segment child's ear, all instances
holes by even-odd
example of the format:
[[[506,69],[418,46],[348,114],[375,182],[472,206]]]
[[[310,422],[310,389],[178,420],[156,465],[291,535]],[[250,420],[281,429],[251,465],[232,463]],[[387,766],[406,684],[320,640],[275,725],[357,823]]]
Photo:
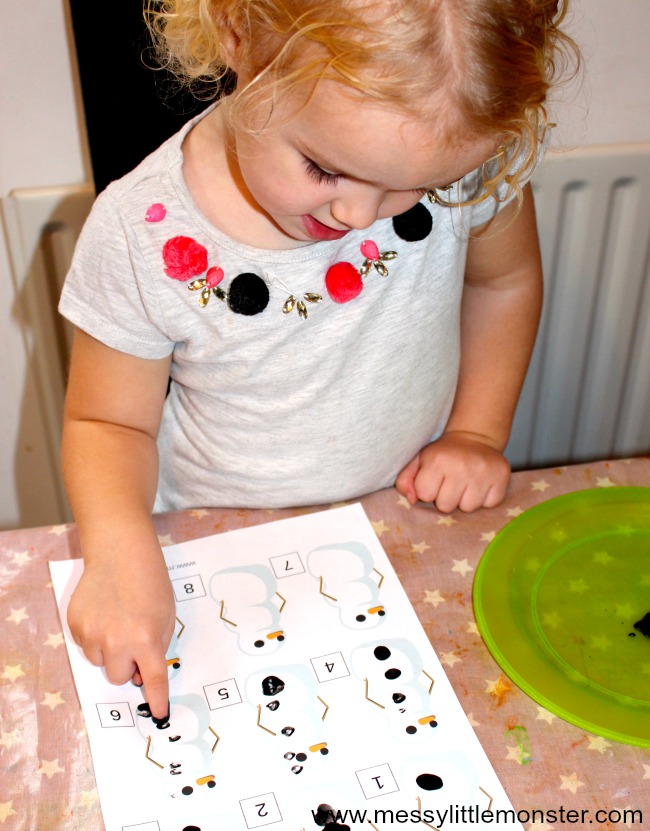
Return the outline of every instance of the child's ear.
[[[221,30],[223,34],[222,47],[222,54],[224,62],[231,70],[238,74],[243,69],[242,62],[242,40],[237,22],[228,15],[224,14],[221,19]]]

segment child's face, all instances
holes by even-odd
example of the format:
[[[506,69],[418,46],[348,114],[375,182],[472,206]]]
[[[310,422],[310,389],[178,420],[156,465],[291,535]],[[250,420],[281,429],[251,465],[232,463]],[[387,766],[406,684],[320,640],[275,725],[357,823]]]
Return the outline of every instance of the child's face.
[[[392,112],[345,89],[342,85],[329,81],[320,84],[310,102],[295,115],[283,121],[284,111],[281,103],[277,105],[268,123],[257,137],[235,131],[233,160],[247,192],[245,196],[285,239],[304,244],[316,241],[338,239],[352,229],[365,229],[377,220],[402,213],[417,203],[425,190],[450,184],[480,165],[494,153],[499,143],[499,136],[469,140],[463,144],[449,142],[438,120],[427,118],[415,119],[398,112]]]

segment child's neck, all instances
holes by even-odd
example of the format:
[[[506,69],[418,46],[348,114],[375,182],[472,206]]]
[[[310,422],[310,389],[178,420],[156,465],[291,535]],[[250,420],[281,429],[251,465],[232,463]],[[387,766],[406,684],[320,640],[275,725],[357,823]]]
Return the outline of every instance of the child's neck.
[[[205,117],[190,131],[183,144],[183,173],[187,188],[198,210],[218,229],[236,241],[262,249],[282,250],[300,247],[308,243],[292,239],[276,226],[274,222],[259,208],[250,195],[241,176],[237,162],[228,148],[227,129],[224,116],[227,99]]]

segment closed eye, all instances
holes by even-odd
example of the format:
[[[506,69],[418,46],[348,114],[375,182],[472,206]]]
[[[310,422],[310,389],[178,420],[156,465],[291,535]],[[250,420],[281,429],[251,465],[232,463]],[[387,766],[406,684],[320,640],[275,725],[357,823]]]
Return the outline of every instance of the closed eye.
[[[335,174],[325,171],[311,159],[305,158],[306,167],[308,174],[320,184],[332,185],[336,185],[341,177],[341,174]]]

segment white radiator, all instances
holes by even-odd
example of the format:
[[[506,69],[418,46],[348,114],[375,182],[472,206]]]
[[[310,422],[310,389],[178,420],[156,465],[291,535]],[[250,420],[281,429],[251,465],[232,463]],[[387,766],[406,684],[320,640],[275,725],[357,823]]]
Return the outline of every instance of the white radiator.
[[[650,287],[648,277],[650,228],[650,144],[593,148],[551,153],[534,180],[546,284],[545,306],[538,340],[518,411],[507,455],[515,469],[648,453],[650,449]],[[79,230],[94,198],[91,185],[54,188],[16,190],[1,202],[17,297],[22,306],[26,347],[32,357],[45,437],[42,468],[51,484],[51,505],[35,515],[37,522],[58,522],[70,517],[58,467],[64,385],[69,352],[69,331],[56,312],[56,303]],[[35,498],[43,501],[44,488]]]
[[[648,278],[650,243],[650,144],[587,148],[552,153],[534,180],[546,288],[544,310],[534,355],[525,384],[507,454],[514,468],[528,468],[650,453],[650,282]]]

